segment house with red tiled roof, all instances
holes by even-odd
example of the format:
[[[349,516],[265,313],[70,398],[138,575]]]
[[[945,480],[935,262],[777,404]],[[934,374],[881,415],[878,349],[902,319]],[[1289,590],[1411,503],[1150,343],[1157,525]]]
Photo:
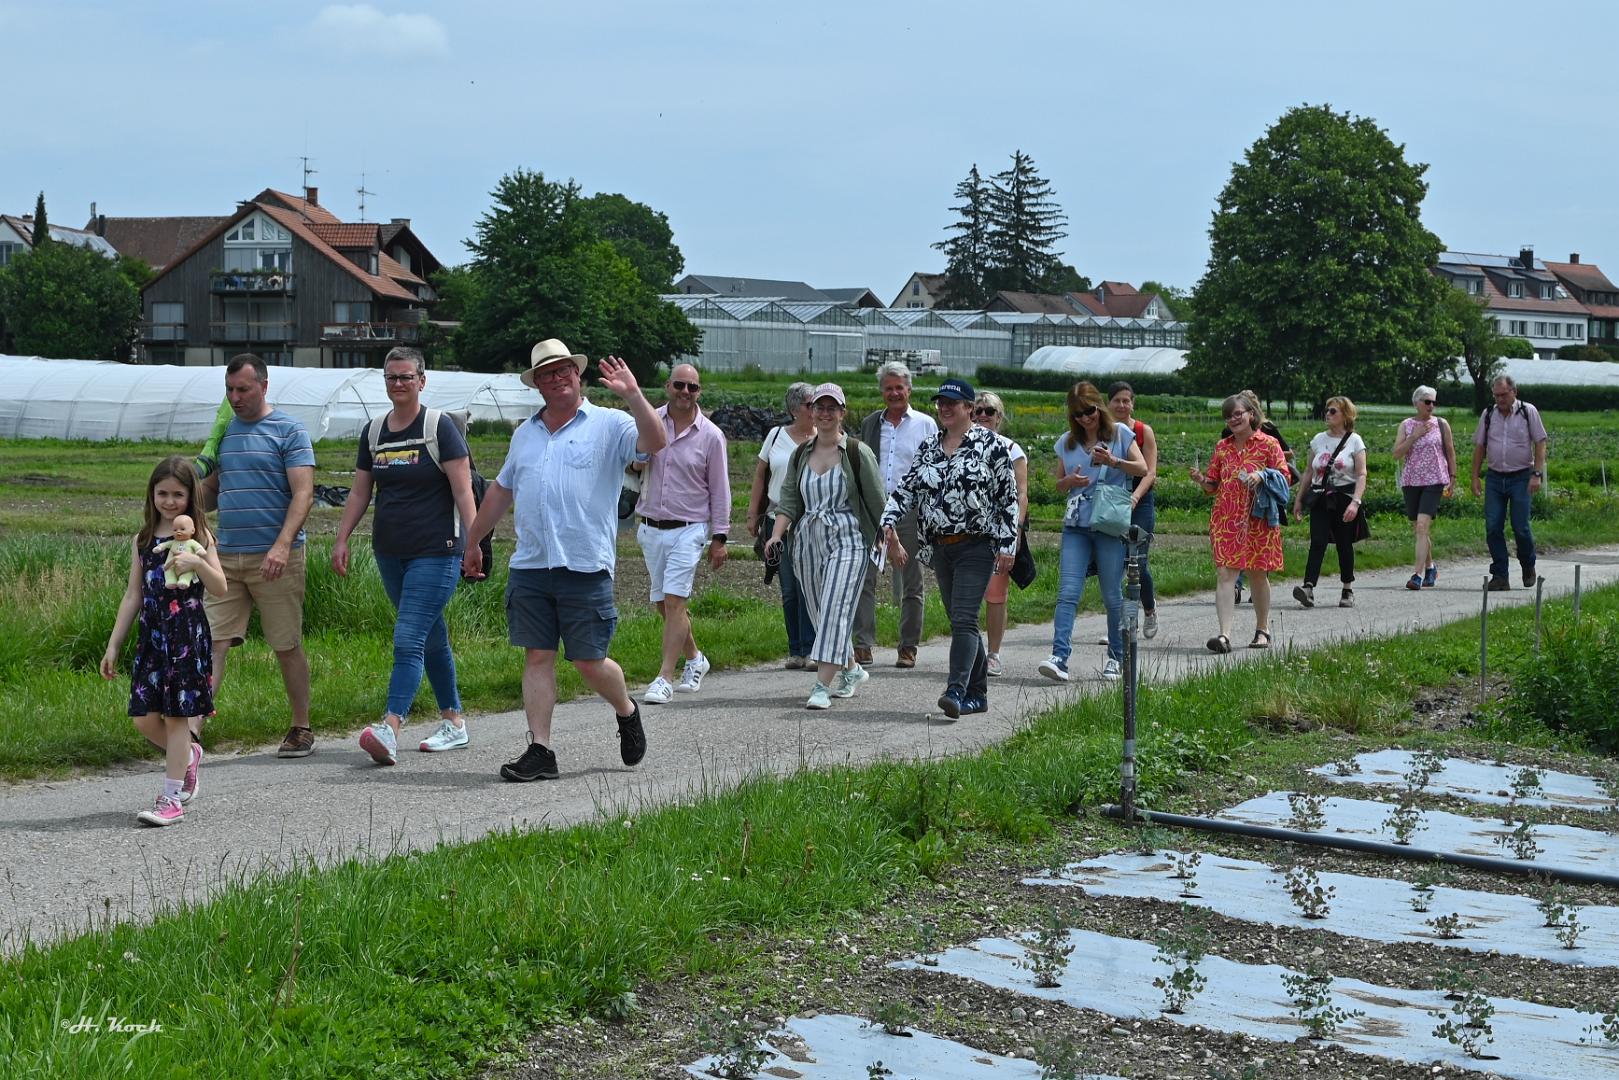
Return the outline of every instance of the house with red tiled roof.
[[[378,366],[389,347],[419,343],[436,295],[428,279],[441,265],[402,218],[386,223],[344,222],[318,202],[318,189],[310,187],[301,197],[270,189],[242,203],[168,263],[142,291],[145,314],[140,339],[143,357],[152,363],[221,364],[237,353],[253,352],[272,364],[333,367]]]
[[[1072,315],[1104,318],[1170,321],[1173,317],[1158,293],[1143,294],[1128,283],[1105,280],[1090,291],[1053,294],[1007,291],[998,292],[985,307],[985,311]]]
[[[916,308],[931,309],[937,304],[943,292],[946,275],[939,273],[914,272],[907,281],[890,306],[892,308]]]
[[[1564,287],[1544,262],[1536,259],[1532,248],[1525,246],[1514,256],[1445,251],[1440,254],[1435,272],[1455,286],[1484,301],[1487,315],[1495,320],[1497,330],[1501,335],[1528,339],[1539,359],[1554,359],[1559,348],[1572,344],[1586,344],[1590,316],[1585,306]]]
[[[1579,253],[1571,253],[1568,262],[1547,261],[1545,265],[1571,295],[1584,306],[1588,314],[1587,341],[1591,344],[1619,350],[1619,287],[1609,280],[1596,264],[1581,262]]]

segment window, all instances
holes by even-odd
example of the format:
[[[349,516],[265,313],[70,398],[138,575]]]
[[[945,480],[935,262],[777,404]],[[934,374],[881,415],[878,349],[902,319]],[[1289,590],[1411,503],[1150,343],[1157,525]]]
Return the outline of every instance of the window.
[[[371,321],[371,306],[369,301],[361,302],[334,302],[334,322],[341,323],[359,323]]]
[[[339,368],[359,368],[367,366],[368,353],[360,351],[338,351],[334,353],[333,366]]]
[[[25,249],[25,245],[15,242],[0,242],[0,267],[9,265],[14,255],[21,253]]]
[[[1528,320],[1508,320],[1508,336],[1527,336],[1528,332]]]
[[[1547,336],[1547,324],[1543,321],[1536,321],[1534,325],[1534,336],[1541,337]]]
[[[1554,299],[1555,286],[1548,283],[1541,283],[1539,293],[1541,299]]]
[[[1567,328],[1567,336],[1578,339],[1583,339],[1585,336],[1585,328],[1582,324],[1576,323],[1570,323]]]
[[[1524,296],[1523,283],[1520,281],[1508,281],[1507,296],[1514,298],[1521,298]]]
[[[919,296],[920,292],[920,281],[912,281],[912,296]]]
[[[254,214],[243,221],[224,238],[224,269],[228,271],[270,270],[291,272],[291,235],[274,221],[260,214]]]
[[[1484,283],[1482,278],[1476,279],[1468,279],[1466,282],[1466,291],[1472,295],[1482,295],[1484,291]]]
[[[151,305],[150,314],[151,325],[149,339],[155,341],[182,341],[186,339],[184,304],[179,302],[155,302]]]

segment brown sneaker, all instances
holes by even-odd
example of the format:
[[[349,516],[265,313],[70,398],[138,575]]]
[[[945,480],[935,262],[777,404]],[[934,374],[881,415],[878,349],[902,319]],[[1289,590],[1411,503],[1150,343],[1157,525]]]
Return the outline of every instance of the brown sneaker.
[[[1510,591],[1510,584],[1505,576],[1491,578],[1486,587],[1486,591]]]
[[[907,669],[915,667],[917,650],[915,646],[901,646],[898,651],[898,656],[894,666],[898,668]]]
[[[867,647],[856,646],[854,650],[855,662],[863,666],[870,666],[873,662],[873,657],[871,648]]]
[[[301,758],[312,754],[314,747],[314,738],[312,730],[308,727],[295,727],[290,727],[277,752],[278,758]]]

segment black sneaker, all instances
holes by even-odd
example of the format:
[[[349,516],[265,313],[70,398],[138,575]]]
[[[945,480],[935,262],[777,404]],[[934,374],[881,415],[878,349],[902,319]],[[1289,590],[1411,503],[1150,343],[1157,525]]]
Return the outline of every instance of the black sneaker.
[[[1531,564],[1522,568],[1522,580],[1524,588],[1534,588],[1537,582],[1537,574],[1535,565]]]
[[[621,747],[621,759],[626,766],[634,766],[643,759],[646,751],[646,740],[638,706],[637,704],[629,717],[616,717]]]
[[[499,773],[503,779],[514,782],[528,782],[540,779],[554,779],[559,777],[559,771],[554,753],[544,745],[532,740],[519,760],[502,765]]]
[[[1490,579],[1486,587],[1486,591],[1510,591],[1510,585],[1508,579],[1503,576],[1497,576]]]

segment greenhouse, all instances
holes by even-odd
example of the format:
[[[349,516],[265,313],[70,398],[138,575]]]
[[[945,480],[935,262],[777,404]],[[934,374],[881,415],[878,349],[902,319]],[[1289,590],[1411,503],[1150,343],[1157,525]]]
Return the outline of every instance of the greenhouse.
[[[0,355],[0,438],[33,438],[155,440],[201,443],[207,436],[224,395],[224,366],[131,365],[114,362],[40,359]],[[329,369],[272,366],[267,396],[270,404],[303,421],[313,439],[357,437],[367,419],[391,409],[380,369]],[[515,375],[430,371],[420,400],[431,408],[470,410],[473,420],[521,421],[534,411],[538,396]]]

